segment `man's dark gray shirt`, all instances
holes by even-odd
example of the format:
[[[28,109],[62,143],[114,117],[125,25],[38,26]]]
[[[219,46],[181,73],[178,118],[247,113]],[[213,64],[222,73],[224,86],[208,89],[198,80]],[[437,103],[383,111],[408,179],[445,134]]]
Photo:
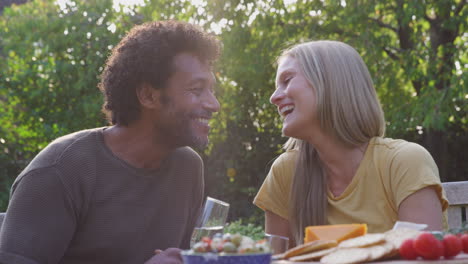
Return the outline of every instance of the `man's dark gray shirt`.
[[[153,256],[155,249],[165,249],[169,247],[189,248],[190,236],[202,204],[204,187],[203,170],[203,163],[199,155],[188,147],[176,149],[163,162],[159,169],[151,170],[135,168],[115,156],[104,143],[103,128],[82,131],[59,138],[39,153],[36,157],[18,177],[12,187],[11,198],[6,217],[0,232],[0,263],[39,264],[65,263],[69,264],[80,263],[127,263],[136,264],[144,262]]]

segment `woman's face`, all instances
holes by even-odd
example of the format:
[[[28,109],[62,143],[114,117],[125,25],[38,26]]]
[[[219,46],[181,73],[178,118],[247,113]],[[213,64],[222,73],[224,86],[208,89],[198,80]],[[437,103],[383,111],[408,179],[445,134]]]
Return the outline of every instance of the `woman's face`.
[[[283,127],[282,131],[285,136],[306,140],[311,136],[312,129],[317,129],[316,99],[314,90],[305,77],[298,60],[291,56],[285,56],[279,60],[279,64],[276,79],[276,89],[270,98],[270,102],[278,107],[278,112],[283,118]]]

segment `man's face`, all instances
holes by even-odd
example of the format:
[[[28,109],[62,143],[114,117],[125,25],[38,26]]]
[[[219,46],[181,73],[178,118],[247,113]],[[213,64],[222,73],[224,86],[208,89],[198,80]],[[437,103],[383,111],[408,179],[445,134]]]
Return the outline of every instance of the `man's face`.
[[[209,65],[202,63],[197,57],[187,53],[182,53],[175,56],[173,62],[173,66],[175,70],[168,80],[166,87],[161,92],[161,106],[155,126],[158,135],[162,135],[171,145],[180,146],[205,147],[208,143],[208,135],[210,127],[208,123],[211,118],[213,113],[218,111],[220,107],[219,103],[214,94],[215,79]]]

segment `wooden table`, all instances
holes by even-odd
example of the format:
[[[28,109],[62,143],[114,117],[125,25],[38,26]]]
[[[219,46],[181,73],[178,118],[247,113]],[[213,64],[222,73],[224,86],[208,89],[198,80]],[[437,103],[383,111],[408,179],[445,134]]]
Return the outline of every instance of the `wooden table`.
[[[430,261],[428,260],[390,260],[383,261],[367,262],[370,263],[395,264],[468,264],[468,254],[460,254],[454,258],[449,260],[445,259],[435,260]],[[270,264],[318,264],[321,262],[295,262],[283,260],[278,260],[280,261],[274,261]]]

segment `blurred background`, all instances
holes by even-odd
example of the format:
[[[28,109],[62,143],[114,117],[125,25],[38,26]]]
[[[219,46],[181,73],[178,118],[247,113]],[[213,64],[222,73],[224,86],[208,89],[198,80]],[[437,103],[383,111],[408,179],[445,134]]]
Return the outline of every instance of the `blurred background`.
[[[102,97],[97,87],[98,79],[109,52],[132,26],[153,20],[174,19],[192,22],[219,36],[224,44],[223,55],[215,70],[218,81],[217,95],[222,107],[212,122],[211,142],[207,150],[200,150],[205,162],[207,195],[226,201],[231,204],[229,220],[239,227],[247,223],[254,229],[263,225],[263,212],[251,204],[252,200],[287,138],[281,137],[281,121],[274,106],[269,103],[269,98],[274,89],[275,60],[283,49],[298,41],[325,39],[344,41],[356,48],[368,65],[385,112],[387,124],[386,137],[401,138],[419,143],[429,150],[438,165],[442,182],[468,180],[468,52],[468,9],[465,0],[265,0],[140,0],[136,1],[110,0],[0,0],[0,211],[6,211],[11,183],[36,154],[55,138],[79,130],[107,125],[101,111]]]

